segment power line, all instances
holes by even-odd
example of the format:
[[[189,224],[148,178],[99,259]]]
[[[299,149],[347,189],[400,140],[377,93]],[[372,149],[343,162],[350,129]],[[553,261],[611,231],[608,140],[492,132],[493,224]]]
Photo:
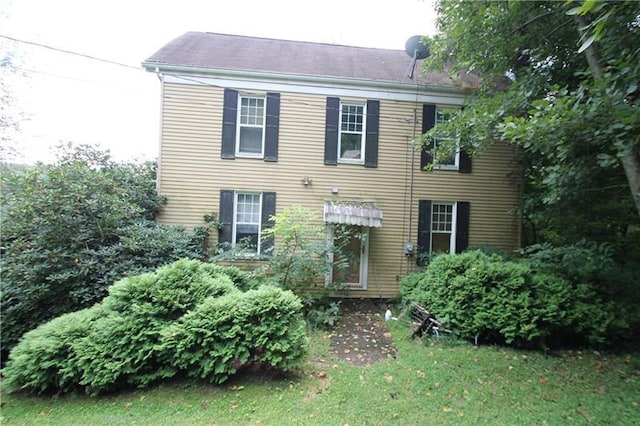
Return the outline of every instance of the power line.
[[[81,57],[92,60],[119,66],[140,71],[142,70],[141,68],[122,63],[115,61],[101,58],[86,54],[63,49],[35,42],[24,40],[19,39],[12,37],[0,34],[0,38],[2,38],[16,42],[35,46],[48,49],[59,52],[76,56]]]

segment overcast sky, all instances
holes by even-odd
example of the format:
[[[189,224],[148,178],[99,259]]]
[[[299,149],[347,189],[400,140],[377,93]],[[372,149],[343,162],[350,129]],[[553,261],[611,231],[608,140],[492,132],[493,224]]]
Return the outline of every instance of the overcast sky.
[[[158,156],[159,133],[159,83],[156,76],[143,70],[139,64],[169,41],[187,31],[203,31],[403,50],[406,40],[413,35],[431,35],[435,34],[433,0],[323,0],[319,1],[287,0],[183,0],[170,2],[159,0],[112,0],[99,2],[86,0],[4,0],[0,14],[0,35],[93,57],[93,59],[35,45],[0,38],[0,59],[12,51],[17,70],[7,79],[16,102],[16,111],[23,115],[20,132],[14,136],[23,154],[22,161],[48,160],[51,146],[61,141],[98,144],[111,151],[117,160],[152,159]],[[116,62],[112,64],[98,59]]]

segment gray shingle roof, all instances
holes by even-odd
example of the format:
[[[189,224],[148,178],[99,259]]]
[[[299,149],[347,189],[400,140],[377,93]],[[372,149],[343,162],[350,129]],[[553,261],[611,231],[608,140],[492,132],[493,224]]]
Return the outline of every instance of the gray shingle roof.
[[[445,73],[433,72],[423,75],[419,69],[422,61],[418,61],[413,81],[408,76],[411,59],[404,50],[381,49],[273,39],[203,32],[187,32],[167,44],[142,63],[144,67],[150,69],[156,67],[170,66],[205,69],[232,70],[315,77],[325,77],[341,79],[415,84],[416,83],[445,87],[457,86]]]

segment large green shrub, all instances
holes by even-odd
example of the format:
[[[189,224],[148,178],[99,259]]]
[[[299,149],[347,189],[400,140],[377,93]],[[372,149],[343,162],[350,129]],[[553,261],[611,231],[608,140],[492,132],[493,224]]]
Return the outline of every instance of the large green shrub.
[[[458,255],[441,255],[434,258],[424,272],[409,275],[401,285],[402,296],[406,300],[422,304],[462,337],[501,342],[517,346],[541,346],[582,343],[603,344],[625,330],[620,322],[615,320],[616,305],[602,297],[592,283],[580,280],[574,281],[549,269],[535,268],[527,261],[506,261],[498,255],[488,255],[479,251],[468,251]]]
[[[168,330],[165,345],[174,348],[173,363],[177,368],[188,371],[190,375],[216,383],[223,383],[240,368],[253,364],[268,366],[279,370],[286,371],[298,366],[306,351],[305,323],[302,314],[302,305],[299,298],[289,291],[283,291],[275,287],[265,286],[245,293],[236,293],[215,299],[210,298]]]
[[[304,329],[301,325],[301,301],[291,293],[275,288],[265,288],[243,292],[234,285],[226,271],[237,277],[239,271],[194,260],[183,259],[161,268],[154,272],[125,278],[113,285],[102,303],[86,310],[63,315],[27,333],[12,351],[4,372],[6,390],[38,393],[82,390],[92,394],[133,386],[144,386],[163,378],[171,377],[183,370],[194,376],[205,377],[214,382],[222,382],[244,364],[254,362],[285,370],[290,369],[300,361],[305,351]],[[201,372],[209,362],[218,362],[216,369],[205,374]],[[219,354],[234,353],[232,366]],[[229,339],[228,323],[238,334],[237,338]],[[202,339],[202,332],[214,337]]]
[[[197,228],[188,232],[175,227],[165,227],[155,223],[154,218],[164,203],[155,190],[155,164],[117,163],[110,159],[109,154],[86,146],[76,148],[68,147],[60,150],[58,160],[53,164],[41,164],[8,170],[2,174],[1,210],[2,242],[0,246],[2,323],[1,347],[3,358],[25,332],[54,317],[93,305],[105,297],[107,287],[120,278],[145,272],[184,257],[203,259],[207,229]]]

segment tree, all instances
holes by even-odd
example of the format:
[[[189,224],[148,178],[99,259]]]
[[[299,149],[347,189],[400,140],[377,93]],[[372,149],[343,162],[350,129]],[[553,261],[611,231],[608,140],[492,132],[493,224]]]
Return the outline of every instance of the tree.
[[[548,212],[553,211],[556,220],[575,214],[588,222],[575,232],[585,234],[593,224],[603,220],[614,223],[623,237],[640,224],[640,117],[638,108],[640,64],[640,12],[635,1],[612,2],[597,0],[558,2],[534,1],[479,1],[441,0],[438,5],[440,34],[430,41],[432,56],[426,62],[426,67],[450,70],[453,76],[470,71],[481,77],[480,87],[464,110],[447,126],[436,126],[426,137],[441,131],[456,130],[465,149],[471,152],[481,150],[498,139],[516,144],[523,150],[527,184],[525,206],[530,209],[526,214],[533,221],[549,218]],[[559,220],[552,232],[565,233]],[[613,210],[615,219],[608,218]]]
[[[57,162],[3,172],[1,197],[2,243],[0,247],[2,320],[2,350],[5,354],[18,340],[23,333],[56,316],[92,305],[104,297],[108,286],[122,277],[148,271],[182,257],[204,258],[207,229],[197,228],[190,232],[177,228],[157,225],[153,220],[165,201],[155,193],[155,164],[117,163],[111,160],[109,153],[87,146],[75,147],[68,145],[60,148]]]

